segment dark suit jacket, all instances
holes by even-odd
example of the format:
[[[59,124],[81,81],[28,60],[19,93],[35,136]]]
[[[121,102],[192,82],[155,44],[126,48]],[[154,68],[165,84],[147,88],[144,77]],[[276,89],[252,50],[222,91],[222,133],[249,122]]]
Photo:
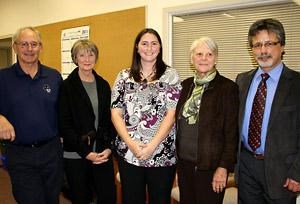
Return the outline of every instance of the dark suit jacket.
[[[265,174],[268,192],[270,197],[274,199],[289,195],[291,193],[285,188],[283,186],[287,177],[300,182],[300,73],[287,68],[285,64],[282,73],[280,77],[273,101],[267,131],[264,162],[265,166]],[[237,82],[239,86],[240,98],[239,125],[239,130],[241,132],[247,96],[250,85],[257,69],[237,75]],[[241,147],[241,137],[239,146]]]
[[[238,88],[235,83],[217,73],[216,77],[210,82],[202,97],[199,113],[198,139],[197,168],[201,170],[214,170],[218,167],[222,167],[232,171],[236,161],[236,157],[238,137]],[[176,109],[176,119],[181,114],[182,108],[187,100],[189,98],[194,87],[193,77],[183,80],[182,85],[183,89]],[[181,141],[179,137],[177,141]]]
[[[62,84],[59,99],[59,128],[61,137],[64,139],[64,151],[76,152],[84,158],[91,152],[91,148],[86,144],[88,143],[82,141],[82,136],[93,130],[96,131],[96,151],[98,152],[102,151],[106,148],[111,148],[111,142],[114,140],[116,133],[111,121],[110,106],[110,101],[111,93],[109,84],[93,70],[93,73],[95,77],[98,96],[98,126],[96,130],[94,123],[95,117],[91,101],[78,75],[78,68],[76,68]]]

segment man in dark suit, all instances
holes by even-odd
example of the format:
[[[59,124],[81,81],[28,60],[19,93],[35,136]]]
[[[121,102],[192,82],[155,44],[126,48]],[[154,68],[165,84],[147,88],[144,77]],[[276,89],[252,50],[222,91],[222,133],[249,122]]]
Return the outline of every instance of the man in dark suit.
[[[248,41],[255,59],[258,64],[258,68],[238,75],[236,80],[239,86],[240,96],[240,110],[239,117],[240,139],[240,147],[238,169],[237,173],[239,193],[238,192],[239,203],[246,204],[262,204],[266,203],[287,204],[296,203],[296,192],[300,192],[300,74],[286,67],[282,60],[284,54],[285,40],[285,32],[281,23],[274,19],[264,19],[256,21],[250,28],[248,35]]]

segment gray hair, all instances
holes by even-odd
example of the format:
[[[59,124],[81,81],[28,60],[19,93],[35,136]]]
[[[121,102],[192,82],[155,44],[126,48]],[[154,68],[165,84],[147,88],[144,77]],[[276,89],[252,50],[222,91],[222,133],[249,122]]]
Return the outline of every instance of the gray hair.
[[[192,44],[190,48],[190,52],[191,56],[194,54],[194,50],[199,46],[204,44],[205,45],[212,51],[214,55],[218,56],[218,46],[217,44],[212,38],[208,37],[201,37],[203,38],[196,39]]]
[[[26,27],[19,28],[13,36],[12,39],[14,44],[15,43],[19,40],[19,39],[21,32],[23,32],[25,30],[29,30],[33,31],[36,35],[38,39],[38,42],[41,43],[42,43],[41,40],[41,35],[39,31],[34,28],[30,26]]]

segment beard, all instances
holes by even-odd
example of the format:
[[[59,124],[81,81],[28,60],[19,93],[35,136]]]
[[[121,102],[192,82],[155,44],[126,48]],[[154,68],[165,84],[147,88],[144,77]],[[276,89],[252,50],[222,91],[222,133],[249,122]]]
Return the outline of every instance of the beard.
[[[273,57],[272,59],[272,55],[268,54],[262,54],[257,56],[256,55],[256,60],[260,67],[263,68],[267,68],[272,67],[272,66],[274,62]]]

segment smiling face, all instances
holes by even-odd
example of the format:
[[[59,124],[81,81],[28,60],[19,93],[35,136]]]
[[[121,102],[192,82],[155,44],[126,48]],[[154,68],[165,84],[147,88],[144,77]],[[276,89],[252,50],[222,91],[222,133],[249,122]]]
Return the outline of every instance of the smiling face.
[[[209,50],[208,46],[203,43],[201,43],[195,48],[194,49],[191,54],[191,62],[194,66],[197,72],[197,73],[200,77],[204,76],[209,72],[214,69],[215,65],[217,62],[217,57],[215,53],[210,49]]]
[[[81,49],[83,50],[79,50],[76,56],[76,61],[78,66],[80,70],[85,71],[91,71],[94,67],[96,63],[96,56],[91,50]]]
[[[153,65],[156,61],[156,59],[160,51],[160,46],[161,46],[157,38],[154,34],[150,33],[145,33],[141,38],[137,46],[138,50],[139,55],[140,54],[142,63],[153,63]]]
[[[13,47],[14,50],[17,55],[18,60],[21,65],[21,66],[25,64],[37,64],[38,62],[39,55],[42,49],[42,45],[38,36],[35,32],[29,29],[24,29],[26,30],[21,31],[18,37],[19,38],[14,42]]]
[[[253,55],[259,65],[263,70],[268,71],[272,69],[278,65],[281,61],[281,57],[285,47],[280,44],[276,34],[272,32],[268,32],[267,30],[262,30],[257,33],[252,39],[253,48],[252,46]]]

